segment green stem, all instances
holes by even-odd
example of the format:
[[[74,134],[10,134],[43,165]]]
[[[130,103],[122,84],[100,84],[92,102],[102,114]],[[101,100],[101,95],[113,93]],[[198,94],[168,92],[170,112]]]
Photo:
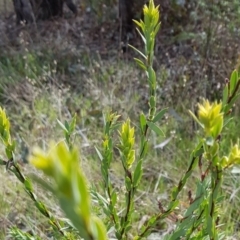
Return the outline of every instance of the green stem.
[[[202,155],[198,155],[200,156],[193,156],[191,160],[190,164],[186,172],[179,182],[177,187],[175,188],[174,189],[172,193],[172,198],[171,202],[170,202],[167,210],[162,213],[160,213],[155,217],[155,221],[151,221],[147,222],[146,226],[143,230],[143,231],[137,236],[141,238],[144,237],[147,232],[154,226],[155,226],[158,221],[163,219],[167,217],[174,211],[176,203],[177,203],[177,198],[179,194],[182,190],[186,183],[188,178],[190,177],[197,164],[198,160],[200,159]],[[201,146],[196,148],[195,153],[198,149],[202,149],[202,147]]]

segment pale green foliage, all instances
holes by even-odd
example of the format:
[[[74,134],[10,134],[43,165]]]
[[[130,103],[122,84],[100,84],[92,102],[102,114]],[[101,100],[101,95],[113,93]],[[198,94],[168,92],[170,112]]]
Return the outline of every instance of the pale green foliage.
[[[204,130],[206,135],[207,136],[215,138],[221,133],[223,126],[223,118],[222,107],[222,103],[217,104],[219,103],[214,102],[213,104],[210,104],[208,100],[203,100],[203,104],[198,104],[198,118],[190,111],[189,110],[190,113],[193,117],[199,124]]]
[[[119,148],[122,154],[122,162],[125,169],[130,169],[135,160],[135,156],[134,143],[135,142],[134,135],[134,128],[131,128],[130,124],[130,120],[129,119],[124,123],[122,125],[121,130],[119,134],[120,136],[120,143]]]
[[[9,120],[6,115],[5,111],[1,108],[0,109],[0,136],[2,141],[5,146],[5,151],[8,158],[13,160],[13,152],[15,148],[15,144],[16,143],[12,142],[10,132],[10,124]]]
[[[58,200],[61,207],[64,212],[78,230],[80,236],[87,240],[96,239],[106,239],[106,231],[101,221],[96,217],[91,215],[91,211],[90,196],[88,190],[86,181],[79,164],[79,156],[76,148],[70,151],[64,142],[52,146],[47,154],[39,149],[35,149],[29,160],[37,169],[41,170],[55,182],[53,186],[45,182],[42,184],[46,189],[51,190]]]

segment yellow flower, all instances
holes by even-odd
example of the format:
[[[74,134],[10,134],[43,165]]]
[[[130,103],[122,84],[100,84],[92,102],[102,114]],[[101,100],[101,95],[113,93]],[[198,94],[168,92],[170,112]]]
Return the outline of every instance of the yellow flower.
[[[3,141],[5,145],[11,145],[10,126],[10,123],[8,118],[7,117],[5,110],[0,107],[0,136]]]
[[[159,6],[155,7],[153,0],[150,0],[149,4],[149,8],[147,5],[144,5],[143,11],[144,15],[144,23],[146,24],[147,28],[149,28],[153,29],[158,25],[159,17]]]
[[[228,161],[229,165],[238,164],[240,164],[240,151],[239,146],[238,144],[234,144],[236,145],[232,146],[229,156]]]
[[[38,169],[43,171],[46,175],[51,176],[53,175],[54,168],[54,164],[51,158],[51,157],[39,148],[37,148],[37,147],[33,149],[33,155],[29,157],[29,161],[32,165]]]
[[[231,149],[228,157],[226,156],[222,157],[221,162],[221,164],[223,168],[227,168],[231,167],[236,164],[240,164],[240,155],[239,140],[238,143],[233,146],[231,146]]]
[[[134,132],[134,127],[131,127],[129,118],[127,121],[122,124],[122,127],[120,133],[119,132],[120,138],[120,148],[122,153],[124,157],[124,165],[128,168],[130,168],[134,162],[135,160],[135,154],[134,145],[135,141]]]
[[[207,100],[203,100],[203,102],[202,104],[198,104],[198,119],[200,123],[203,127],[207,136],[211,136],[215,138],[216,137],[220,134],[223,127],[223,114],[221,111],[222,107],[222,103],[216,103],[218,102],[211,103]]]

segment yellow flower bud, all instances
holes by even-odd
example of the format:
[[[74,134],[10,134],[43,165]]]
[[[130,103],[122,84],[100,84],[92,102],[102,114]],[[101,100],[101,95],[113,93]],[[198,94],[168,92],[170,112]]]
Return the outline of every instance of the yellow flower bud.
[[[33,155],[29,157],[29,161],[32,165],[38,169],[43,171],[46,175],[51,176],[53,175],[54,169],[54,164],[51,158],[46,153],[39,148],[34,148],[33,151]]]
[[[234,144],[236,145],[232,146],[229,156],[229,165],[238,164],[240,164],[240,151],[239,146],[238,144]]]
[[[207,136],[211,136],[215,138],[216,137],[220,134],[223,127],[223,114],[221,111],[222,107],[222,103],[220,103],[218,104],[217,102],[211,103],[210,104],[208,100],[203,100],[203,102],[202,104],[198,104],[198,117],[199,121],[204,128],[205,132]]]

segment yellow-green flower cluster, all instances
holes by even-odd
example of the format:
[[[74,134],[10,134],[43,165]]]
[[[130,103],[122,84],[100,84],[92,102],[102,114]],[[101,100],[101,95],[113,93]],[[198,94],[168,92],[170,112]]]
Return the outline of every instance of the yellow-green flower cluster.
[[[223,126],[223,113],[221,112],[222,108],[222,103],[216,103],[218,102],[211,103],[207,100],[203,100],[203,102],[202,104],[198,104],[198,119],[200,123],[204,129],[207,136],[210,136],[215,138],[221,133]]]
[[[58,199],[61,207],[68,218],[72,221],[73,225],[77,228],[84,239],[106,239],[106,231],[101,221],[97,218],[91,215],[90,197],[86,181],[79,164],[79,158],[78,151],[74,148],[71,152],[63,141],[56,145],[52,145],[48,153],[46,153],[37,148],[34,150],[33,154],[29,159],[30,163],[50,177],[54,180],[54,185],[47,188],[51,189]],[[44,186],[49,185],[46,181]]]
[[[131,167],[135,160],[135,154],[134,145],[135,141],[134,134],[134,128],[130,126],[130,120],[128,119],[127,121],[123,123],[121,128],[120,135],[120,149],[123,156],[123,161],[124,165],[127,169],[131,168]]]
[[[147,5],[144,5],[143,11],[144,17],[144,22],[147,27],[147,29],[151,32],[152,32],[154,28],[158,25],[159,21],[159,6],[155,7],[154,2],[153,0],[150,0],[149,4],[149,8]]]
[[[231,149],[228,157],[226,156],[223,157],[221,162],[222,162],[221,164],[223,168],[227,168],[232,166],[236,164],[240,164],[240,154],[239,141],[238,143],[231,147]]]
[[[203,104],[198,104],[198,117],[197,117],[190,111],[189,111],[192,116],[200,126],[204,129],[206,136],[206,137],[210,137],[215,138],[221,133],[223,126],[224,119],[224,115],[222,111],[222,103],[216,103],[218,102],[211,103],[207,100],[204,99],[202,103]]]
[[[79,205],[79,201],[85,201],[88,206],[89,204],[89,200],[87,196],[83,199],[75,194],[84,189],[84,196],[87,192],[85,179],[79,166],[79,158],[77,150],[69,151],[65,143],[62,142],[56,145],[51,144],[51,147],[48,153],[46,153],[39,148],[35,148],[32,155],[29,160],[31,164],[35,166],[37,169],[42,170],[45,174],[54,179],[56,186],[56,191],[60,193],[65,197],[72,201]]]
[[[9,160],[13,159],[13,155],[15,148],[15,142],[11,140],[10,129],[10,122],[6,115],[5,110],[3,110],[0,106],[0,138],[5,146],[5,151],[7,156]]]
[[[145,5],[144,6],[143,11],[144,17],[144,21],[140,20],[140,21],[133,20],[140,28],[144,34],[144,36],[141,34],[142,37],[148,46],[147,47],[148,50],[152,49],[154,44],[154,39],[156,35],[159,30],[160,26],[159,20],[160,16],[159,11],[159,6],[155,7],[154,2],[155,1],[151,0],[149,2],[149,6]]]
[[[0,107],[0,135],[5,146],[13,144],[11,143],[10,128],[10,123],[8,119],[4,110]]]

